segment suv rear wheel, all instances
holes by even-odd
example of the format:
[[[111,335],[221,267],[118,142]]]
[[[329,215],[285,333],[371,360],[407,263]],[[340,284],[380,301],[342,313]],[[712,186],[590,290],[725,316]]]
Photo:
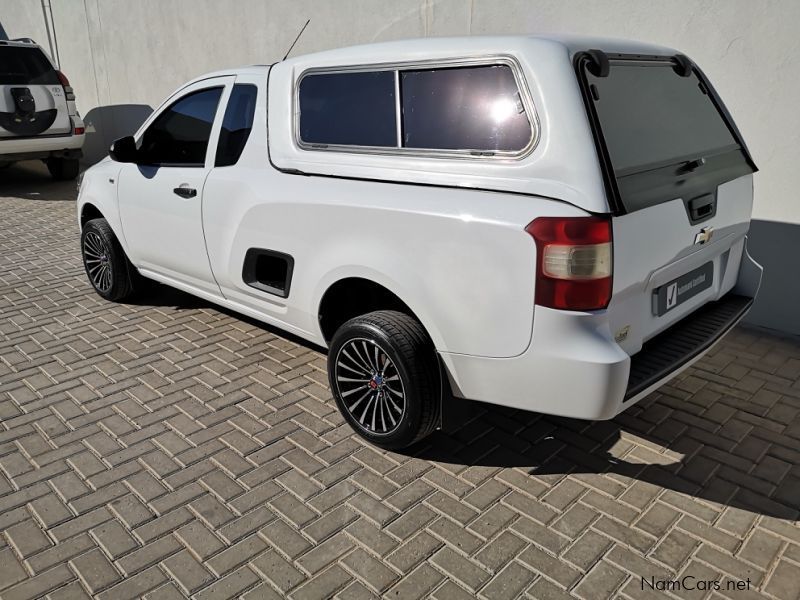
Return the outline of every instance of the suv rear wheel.
[[[79,174],[79,159],[55,158],[48,158],[45,162],[49,172],[54,179],[59,180],[74,180]]]
[[[120,301],[132,295],[134,290],[134,277],[132,273],[133,269],[115,235],[105,219],[97,218],[89,221],[84,225],[81,234],[81,247],[84,266],[88,277],[96,292],[103,298],[113,301]]]
[[[328,356],[328,372],[331,389],[340,412],[357,433],[377,446],[389,449],[404,448],[429,435],[436,426],[439,414],[440,380],[434,346],[421,324],[411,316],[397,311],[376,311],[352,319],[343,324],[333,337]]]

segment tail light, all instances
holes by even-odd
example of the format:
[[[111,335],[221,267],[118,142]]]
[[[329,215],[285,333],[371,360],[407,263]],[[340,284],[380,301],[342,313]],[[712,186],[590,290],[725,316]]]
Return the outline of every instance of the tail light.
[[[58,70],[56,72],[60,82],[64,90],[66,100],[71,101],[75,100],[74,92],[66,75],[62,71]]]
[[[610,301],[612,288],[612,236],[610,219],[601,217],[539,217],[529,224],[525,229],[535,240],[537,248],[537,274],[535,294],[535,304],[552,308],[568,310],[593,310],[605,308]]]

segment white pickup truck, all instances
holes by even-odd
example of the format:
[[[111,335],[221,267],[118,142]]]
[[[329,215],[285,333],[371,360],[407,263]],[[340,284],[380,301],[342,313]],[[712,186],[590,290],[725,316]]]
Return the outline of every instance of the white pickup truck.
[[[165,283],[327,347],[330,385],[339,409],[356,431],[378,446],[400,449],[428,435],[440,422],[441,398],[451,395],[529,410],[586,419],[610,419],[693,362],[743,317],[756,295],[762,272],[746,250],[756,168],[733,121],[705,75],[689,58],[669,48],[616,40],[516,36],[419,39],[339,49],[259,66],[208,74],[181,87],[160,106],[134,136],[116,141],[108,158],[85,173],[78,200],[82,252],[89,280],[104,299],[125,300],[145,277]]]

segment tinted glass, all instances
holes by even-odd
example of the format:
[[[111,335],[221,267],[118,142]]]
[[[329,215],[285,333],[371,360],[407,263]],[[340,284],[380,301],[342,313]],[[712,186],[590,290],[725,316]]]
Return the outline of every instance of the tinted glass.
[[[216,167],[234,165],[238,160],[244,148],[252,128],[257,94],[257,87],[253,85],[245,85],[241,84],[234,86],[224,114],[217,150],[215,163]]]
[[[10,46],[0,46],[0,85],[61,85],[56,73],[49,61],[40,49]]]
[[[149,164],[163,164],[200,166],[204,164],[212,125],[223,87],[215,87],[192,93],[180,99],[158,116],[143,134],[140,150],[141,162]]]
[[[449,150],[518,151],[527,146],[532,136],[532,129],[519,95],[517,85],[511,68],[506,65],[452,68],[400,72],[403,125],[403,147]]]
[[[394,71],[379,72],[343,73],[324,73],[308,75],[301,80],[299,91],[300,111],[300,137],[303,142],[313,144],[349,145],[381,147],[393,147],[397,145]]]
[[[588,82],[596,88],[595,105],[603,134],[615,172],[635,170],[662,163],[677,162],[706,156],[738,144],[702,84],[694,74],[689,77],[682,77],[670,66],[644,66],[613,64],[608,77],[600,78],[587,74]]]

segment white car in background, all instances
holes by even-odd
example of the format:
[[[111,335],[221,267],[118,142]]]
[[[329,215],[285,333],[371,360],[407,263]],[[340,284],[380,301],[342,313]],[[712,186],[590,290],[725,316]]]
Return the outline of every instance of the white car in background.
[[[74,93],[66,76],[55,68],[41,47],[31,40],[24,38],[10,41],[0,40],[0,166],[7,166],[19,161],[37,159],[43,160],[54,179],[72,179],[77,178],[85,135],[84,124],[76,110]]]
[[[453,396],[587,420],[612,418],[696,360],[744,316],[757,292],[762,272],[746,251],[756,168],[728,112],[700,68],[675,50],[634,42],[516,36],[420,39],[333,50],[263,66],[211,73],[182,86],[159,107],[135,135],[114,142],[110,157],[86,172],[77,201],[83,259],[91,284],[104,299],[125,300],[139,285],[141,276],[165,283],[327,347],[330,386],[342,415],[365,439],[387,448],[402,448],[428,435],[440,422],[442,397]]]

